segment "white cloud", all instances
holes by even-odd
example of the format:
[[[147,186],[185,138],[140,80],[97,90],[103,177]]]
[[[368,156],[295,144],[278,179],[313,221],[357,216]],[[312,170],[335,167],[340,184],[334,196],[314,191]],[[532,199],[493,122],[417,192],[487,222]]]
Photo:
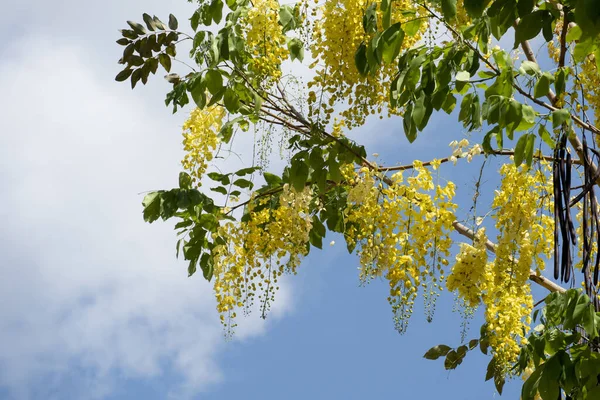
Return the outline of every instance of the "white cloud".
[[[159,377],[167,363],[183,378],[183,386],[173,389],[177,396],[195,393],[222,379],[216,356],[225,346],[210,286],[199,276],[187,279],[185,265],[174,260],[174,233],[168,224],[144,225],[141,216],[141,191],[170,187],[175,182],[180,160],[178,128],[182,116],[171,117],[165,108],[159,114],[148,106],[155,102],[144,97],[150,90],[131,92],[126,85],[113,83],[112,77],[95,70],[91,55],[82,48],[61,44],[39,37],[31,37],[17,43],[6,52],[12,56],[0,62],[0,86],[4,95],[0,100],[3,117],[0,121],[0,220],[4,222],[0,234],[0,386],[8,388],[13,396],[48,398],[51,390],[61,398],[101,397],[110,391],[115,374],[125,377]],[[238,340],[264,333],[266,323],[253,318],[241,322]],[[290,291],[286,288],[278,299],[273,315],[280,316],[289,308]],[[66,377],[78,374],[81,367],[82,390],[74,395]],[[47,393],[29,389],[42,379],[53,379]]]

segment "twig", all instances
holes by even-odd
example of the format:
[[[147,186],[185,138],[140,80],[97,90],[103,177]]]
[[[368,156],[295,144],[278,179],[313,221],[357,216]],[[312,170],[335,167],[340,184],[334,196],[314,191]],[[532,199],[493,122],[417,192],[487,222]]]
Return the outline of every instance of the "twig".
[[[544,277],[538,274],[534,271],[530,269],[529,279],[543,287],[552,292],[557,292],[562,293],[566,291],[564,288]],[[456,231],[460,234],[472,240],[474,239],[475,233],[471,230],[459,222],[454,220],[453,225]],[[496,244],[488,239],[485,244],[487,249],[491,252],[495,254],[497,248]],[[517,259],[512,259],[513,263],[519,262]]]

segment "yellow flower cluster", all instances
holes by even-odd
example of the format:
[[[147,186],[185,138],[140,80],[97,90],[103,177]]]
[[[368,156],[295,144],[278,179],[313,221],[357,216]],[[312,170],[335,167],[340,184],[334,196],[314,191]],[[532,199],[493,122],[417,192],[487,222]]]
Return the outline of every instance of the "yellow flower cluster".
[[[525,340],[524,334],[528,329],[533,302],[527,282],[533,265],[537,266],[538,271],[544,268],[544,258],[551,257],[553,250],[553,241],[554,219],[547,214],[552,208],[552,182],[548,177],[548,164],[536,171],[528,171],[524,168],[517,168],[512,162],[501,166],[500,172],[503,178],[499,190],[497,190],[492,204],[495,209],[494,217],[499,234],[497,240],[496,257],[491,266],[492,279],[488,282],[488,289],[483,298],[486,308],[485,313],[490,343],[499,366],[505,367],[507,372],[510,364],[515,361],[520,349],[519,344]]]
[[[485,228],[480,228],[477,232],[472,245],[461,243],[459,252],[456,256],[456,262],[447,278],[446,287],[451,291],[457,291],[460,297],[464,300],[466,305],[470,307],[477,307],[481,302],[481,296],[487,289],[490,276],[490,269],[488,263],[488,259],[486,246],[487,238],[485,234]]]
[[[183,139],[184,150],[186,153],[182,162],[183,168],[189,172],[194,182],[200,185],[200,181],[207,167],[207,165],[213,158],[213,153],[219,143],[218,134],[221,128],[223,120],[225,116],[225,108],[215,105],[205,109],[197,108],[193,110],[183,126]]]
[[[268,310],[278,288],[278,280],[284,272],[295,273],[302,257],[306,254],[310,231],[312,227],[312,217],[310,210],[313,194],[311,188],[306,188],[303,192],[297,193],[286,184],[279,196],[278,206],[272,206],[272,197],[255,198],[249,205],[249,219],[237,224],[229,222],[219,228],[217,235],[225,239],[226,243],[218,245],[213,249],[215,282],[214,287],[217,303],[217,309],[221,316],[221,320],[230,335],[235,326],[236,308],[242,307],[248,313],[257,295],[260,309],[263,317]]]
[[[451,201],[454,195],[455,185],[449,181],[446,186],[435,185],[430,171],[422,166],[421,162],[415,160],[413,173],[405,182],[401,172],[394,174],[390,186],[378,182],[379,178],[369,168],[363,168],[357,172],[346,167],[343,172],[347,181],[351,186],[347,197],[348,204],[345,212],[347,224],[346,239],[349,243],[358,245],[361,267],[361,280],[366,281],[374,277],[383,276],[389,281],[390,293],[388,300],[393,310],[397,329],[402,332],[406,327],[419,287],[425,290],[431,285],[441,290],[439,282],[444,280],[444,268],[448,263],[447,259],[452,242],[449,237],[455,217],[454,212],[456,205]]]
[[[533,302],[527,282],[533,265],[537,266],[538,271],[544,268],[544,258],[551,257],[553,250],[553,240],[554,220],[550,215],[553,208],[552,197],[552,180],[547,178],[550,167],[545,161],[541,168],[535,171],[529,171],[524,168],[517,168],[512,162],[501,166],[502,182],[494,197],[493,203],[495,224],[498,231],[496,258],[489,263],[486,251],[487,238],[483,227],[477,231],[473,245],[462,244],[451,273],[446,283],[449,290],[455,290],[468,306],[476,306],[483,301],[490,345],[492,347],[497,366],[505,372],[516,359],[520,350],[519,344],[526,340],[524,334],[528,329]]]
[[[257,76],[260,83],[267,87],[280,79],[281,75],[281,71],[280,67],[283,61],[288,58],[289,52],[286,45],[286,38],[282,31],[282,27],[279,22],[279,14],[280,6],[278,0],[253,0],[253,7],[248,10],[247,14],[242,21],[245,32],[246,44],[250,50],[251,54],[251,58],[249,62],[249,67]]]
[[[584,111],[588,111],[588,107],[593,111],[595,118],[595,125],[600,126],[600,74],[597,68],[596,58],[594,54],[590,54],[580,66],[581,68],[577,76],[580,80],[583,94],[587,103],[583,108]]]
[[[318,93],[312,92],[309,96],[310,116],[324,115],[324,121],[328,122],[334,111],[335,104],[342,101],[346,109],[340,113],[350,128],[362,125],[369,114],[381,113],[389,97],[389,86],[398,67],[394,64],[382,66],[376,74],[363,77],[358,71],[355,65],[355,53],[361,42],[370,40],[374,34],[366,34],[363,27],[363,15],[371,2],[364,0],[327,0],[318,10],[318,16],[313,29],[313,40],[311,51],[314,61],[310,68],[316,68],[316,77],[307,85],[311,87],[316,86]],[[392,22],[405,21],[416,18],[413,16],[404,16],[402,12],[419,10],[414,2],[407,0],[393,1]],[[407,49],[418,41],[426,27],[426,23],[421,23],[421,30],[413,37],[405,37],[402,48]],[[380,14],[379,21],[383,18]]]

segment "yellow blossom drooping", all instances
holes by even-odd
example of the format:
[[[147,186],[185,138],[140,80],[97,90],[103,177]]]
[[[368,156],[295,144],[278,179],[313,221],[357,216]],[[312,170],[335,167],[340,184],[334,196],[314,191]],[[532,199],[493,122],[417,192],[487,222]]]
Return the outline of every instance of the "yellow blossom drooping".
[[[208,164],[213,158],[213,153],[219,143],[218,136],[225,114],[225,108],[215,105],[205,109],[196,108],[192,111],[189,117],[183,126],[183,142],[185,154],[182,164],[184,169],[190,172],[193,181],[199,185]]]
[[[345,109],[341,114],[350,128],[362,125],[369,114],[381,113],[389,98],[390,84],[398,69],[396,64],[382,65],[374,75],[362,76],[355,65],[355,53],[361,42],[371,40],[375,33],[365,33],[363,26],[363,16],[367,8],[372,2],[364,0],[327,0],[318,10],[319,14],[313,30],[313,40],[311,51],[314,61],[311,67],[316,67],[316,76],[308,86],[318,88],[318,93],[309,94],[310,116],[324,116],[324,121],[328,122],[334,111],[334,105],[339,102],[343,102]],[[406,35],[401,48],[408,49],[419,40],[426,27],[425,20],[418,19],[418,4],[408,0],[392,1],[392,23],[413,20],[420,25],[415,36]],[[379,5],[380,1],[376,1],[379,15],[378,21],[383,20]]]
[[[343,170],[344,177],[352,186],[348,193],[348,205],[345,211],[347,218],[346,240],[351,244],[358,244],[361,267],[361,279],[367,281],[373,277],[383,276],[389,281],[390,289],[389,301],[395,316],[396,328],[400,331],[405,330],[419,287],[424,290],[441,289],[439,282],[444,280],[444,271],[452,242],[449,237],[455,217],[454,212],[456,205],[451,201],[454,195],[454,184],[449,182],[444,186],[434,184],[430,171],[423,167],[422,163],[415,161],[413,175],[407,178],[405,184],[403,175],[399,172],[393,175],[391,184],[386,186],[382,183],[377,183],[379,178],[369,168],[363,168],[357,172],[347,168]]]
[[[530,323],[530,317],[533,303],[528,282],[532,268],[536,266],[538,271],[544,269],[545,260],[552,255],[554,222],[551,213],[553,207],[552,196],[552,181],[548,176],[550,165],[543,161],[539,170],[530,171],[525,168],[518,168],[512,163],[504,164],[499,171],[502,177],[500,188],[496,191],[492,206],[494,210],[493,216],[498,233],[495,259],[489,262],[486,247],[487,238],[483,227],[478,230],[473,241],[473,245],[461,244],[455,263],[446,283],[448,289],[457,292],[467,305],[473,307],[483,303],[485,307],[485,316],[487,327],[487,336],[495,358],[495,364],[503,373],[507,373],[512,363],[516,360]]]
[[[447,278],[446,285],[450,291],[457,291],[459,295],[469,307],[475,307],[481,303],[481,296],[488,288],[488,284],[490,277],[486,244],[487,238],[485,234],[485,228],[481,228],[477,232],[472,245],[461,243],[459,252],[456,256],[456,262]]]
[[[272,206],[272,198],[265,196],[250,202],[248,212],[249,218],[237,224],[230,221],[219,228],[217,235],[225,239],[225,243],[217,245],[213,250],[215,283],[214,288],[217,301],[217,309],[229,335],[235,326],[234,319],[236,315],[235,310],[241,308],[248,313],[256,298],[263,317],[268,310],[278,288],[278,280],[284,272],[295,273],[301,259],[307,252],[307,245],[312,224],[312,216],[309,212],[313,194],[309,187],[298,193],[285,184],[279,196],[277,206]]]
[[[496,257],[491,266],[491,273],[494,277],[489,281],[487,292],[482,296],[486,307],[485,314],[489,336],[489,343],[493,350],[497,366],[508,371],[508,367],[515,361],[520,350],[519,343],[525,340],[525,334],[529,327],[533,303],[528,282],[531,268],[535,265],[539,271],[544,268],[544,257],[549,258],[554,250],[552,242],[554,225],[554,219],[547,214],[552,208],[552,183],[547,174],[547,167],[536,171],[528,171],[524,168],[517,168],[513,163],[503,164],[500,170],[502,180],[500,188],[496,192],[492,206],[496,209],[494,216],[499,234],[497,240]]]
[[[282,63],[288,57],[289,52],[286,46],[286,39],[279,21],[279,14],[280,6],[278,1],[274,0],[253,0],[253,7],[249,9],[246,16],[242,19],[243,27],[245,34],[246,44],[250,50],[251,56],[249,63],[250,70],[254,71],[257,76],[257,81],[265,86],[269,86],[274,82],[278,81],[281,76],[281,71],[280,67]]]

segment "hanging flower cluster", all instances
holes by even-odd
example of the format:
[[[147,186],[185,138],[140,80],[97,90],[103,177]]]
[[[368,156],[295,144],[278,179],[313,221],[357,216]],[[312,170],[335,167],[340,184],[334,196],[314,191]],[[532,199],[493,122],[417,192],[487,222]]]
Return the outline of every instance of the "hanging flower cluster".
[[[464,300],[466,305],[470,307],[477,307],[481,302],[482,294],[487,291],[490,280],[492,276],[488,258],[486,246],[487,238],[485,234],[485,228],[480,228],[477,232],[473,241],[473,245],[461,243],[459,252],[456,256],[456,262],[447,278],[446,287],[451,291],[457,291],[460,297]]]
[[[310,116],[324,115],[324,120],[329,121],[337,102],[344,102],[346,108],[340,115],[347,120],[348,128],[362,125],[369,114],[381,113],[389,97],[390,83],[398,69],[394,63],[382,66],[374,75],[362,76],[355,65],[355,53],[361,42],[371,40],[374,33],[366,33],[363,24],[363,16],[367,8],[372,2],[364,0],[327,0],[317,11],[319,15],[313,29],[313,41],[311,51],[314,61],[310,68],[316,68],[316,77],[308,84],[309,88],[316,87],[309,94]],[[414,20],[418,8],[415,3],[407,0],[392,1],[392,23]],[[423,22],[415,36],[406,36],[402,45],[403,50],[409,48],[419,40],[427,24]],[[380,22],[382,17],[379,5],[380,1],[377,1]]]
[[[213,158],[213,154],[216,149],[219,142],[218,135],[222,125],[222,121],[225,116],[225,108],[215,105],[204,109],[196,108],[193,110],[183,126],[183,146],[186,153],[182,161],[183,168],[189,172],[194,182],[199,185],[208,164]]]
[[[472,245],[462,244],[454,265],[446,283],[449,290],[457,292],[467,305],[474,306],[484,303],[489,342],[496,360],[496,366],[506,372],[512,363],[516,360],[530,323],[531,310],[533,306],[530,287],[527,283],[533,266],[537,267],[538,271],[544,269],[544,260],[551,256],[553,249],[552,241],[554,225],[554,219],[549,215],[552,208],[552,200],[549,195],[552,191],[552,181],[547,176],[549,168],[546,162],[538,171],[529,171],[524,168],[518,168],[512,163],[502,165],[500,172],[502,179],[500,187],[495,193],[493,203],[495,224],[498,231],[496,258],[489,263],[486,251],[487,238],[484,229],[480,228],[477,232]]]
[[[303,192],[297,193],[286,184],[278,198],[278,204],[273,204],[274,198],[269,197],[255,198],[248,205],[248,218],[238,224],[228,222],[220,227],[215,237],[219,236],[225,239],[225,243],[219,244],[213,249],[215,282],[214,287],[217,303],[217,309],[221,316],[221,320],[230,334],[235,326],[236,309],[243,307],[247,313],[257,299],[263,316],[267,312],[278,288],[278,280],[284,272],[295,273],[301,259],[307,252],[307,245],[312,224],[311,205],[313,198],[312,190],[307,187]]]
[[[249,63],[249,67],[257,76],[260,83],[267,86],[279,80],[281,76],[281,71],[280,67],[283,61],[288,58],[289,52],[286,46],[286,39],[279,21],[279,14],[280,6],[278,0],[255,0],[252,7],[248,10],[247,14],[242,20],[243,28],[245,31],[246,44],[250,50],[251,56]]]
[[[449,182],[444,186],[434,184],[431,172],[423,166],[421,162],[415,160],[413,174],[405,180],[401,172],[394,174],[390,186],[379,182],[379,178],[369,169],[365,167],[356,172],[350,169],[344,169],[344,176],[351,186],[347,199],[348,205],[345,212],[347,222],[346,239],[351,245],[358,245],[361,268],[361,279],[367,281],[372,278],[382,276],[389,280],[390,292],[388,300],[393,309],[397,329],[403,332],[413,309],[413,304],[419,288],[428,289],[428,285],[433,285],[437,289],[441,289],[439,282],[444,280],[444,271],[452,242],[449,237],[455,217],[454,212],[456,206],[452,201],[455,189],[454,183]]]
[[[544,258],[550,257],[553,251],[552,240],[555,220],[547,214],[552,208],[552,200],[548,193],[552,191],[552,182],[547,176],[547,169],[530,172],[525,169],[519,169],[512,162],[501,166],[502,181],[492,204],[496,210],[494,217],[499,234],[497,240],[496,257],[492,265],[493,278],[483,299],[486,306],[485,315],[490,335],[490,344],[496,357],[497,365],[507,367],[515,361],[520,349],[519,342],[523,342],[530,323],[533,303],[528,282],[531,268],[535,265],[539,271],[545,268]]]

